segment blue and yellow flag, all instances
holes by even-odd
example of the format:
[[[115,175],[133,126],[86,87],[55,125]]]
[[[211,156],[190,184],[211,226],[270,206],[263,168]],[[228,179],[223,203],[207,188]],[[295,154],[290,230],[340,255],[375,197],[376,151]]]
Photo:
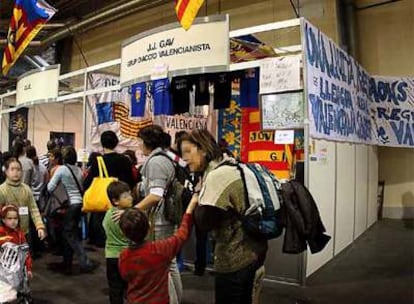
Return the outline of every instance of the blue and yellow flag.
[[[5,47],[2,64],[2,74],[5,76],[30,42],[39,32],[47,21],[51,19],[56,12],[54,8],[42,0],[15,0],[12,16],[10,22],[7,40],[8,40],[7,46]]]

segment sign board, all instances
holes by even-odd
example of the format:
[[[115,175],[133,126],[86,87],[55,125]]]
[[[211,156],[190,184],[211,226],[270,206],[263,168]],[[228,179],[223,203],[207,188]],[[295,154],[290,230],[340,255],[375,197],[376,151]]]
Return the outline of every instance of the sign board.
[[[265,94],[279,92],[283,92],[297,90],[301,89],[300,80],[300,62],[301,58],[298,54],[294,56],[290,56],[271,58],[261,60],[260,67],[260,94]]]
[[[16,91],[16,107],[26,105],[42,102],[55,101],[58,95],[59,78],[60,70],[60,65],[55,65],[53,66],[49,66],[45,68],[32,70],[20,76],[18,79]]]
[[[190,29],[186,32],[177,22],[145,32],[129,39],[122,44],[121,57],[121,65],[120,78],[121,86],[127,86],[135,83],[149,80],[155,66],[167,65],[169,71],[174,75],[178,75],[201,72],[214,72],[227,70],[229,63],[229,23],[228,16],[219,15],[215,16],[197,18]]]

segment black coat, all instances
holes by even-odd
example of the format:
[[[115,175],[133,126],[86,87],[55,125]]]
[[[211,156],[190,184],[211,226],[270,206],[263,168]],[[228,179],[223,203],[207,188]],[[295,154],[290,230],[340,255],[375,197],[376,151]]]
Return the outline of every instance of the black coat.
[[[331,237],[325,234],[325,228],[321,220],[315,201],[309,191],[298,181],[293,180],[282,184],[283,212],[283,216],[285,228],[285,232],[283,248],[283,253],[299,253],[305,250],[309,246],[311,253],[316,253],[322,250],[327,244]]]

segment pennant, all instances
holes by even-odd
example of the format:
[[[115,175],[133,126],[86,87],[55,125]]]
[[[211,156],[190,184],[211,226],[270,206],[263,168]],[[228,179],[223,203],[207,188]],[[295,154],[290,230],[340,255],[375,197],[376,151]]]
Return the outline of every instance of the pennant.
[[[95,105],[96,109],[97,116],[98,120],[98,125],[100,125],[106,123],[112,122],[114,121],[113,116],[113,106],[112,102],[101,102],[103,103],[98,103]]]
[[[141,82],[143,83],[139,83],[132,85],[131,90],[131,117],[144,117],[145,115],[146,101],[146,82]]]
[[[178,20],[183,28],[187,31],[191,26],[200,8],[204,2],[204,0],[176,0],[175,3],[175,9]]]
[[[56,12],[54,8],[42,0],[16,0],[14,6],[12,16],[10,22],[7,39],[7,45],[4,50],[2,65],[2,74],[5,76],[14,64],[30,42],[39,32],[47,21],[51,19]]]
[[[116,102],[118,103],[114,103],[114,119],[119,122],[121,135],[125,137],[132,138],[137,138],[138,131],[142,128],[153,124],[152,119],[134,120],[129,119],[129,109],[125,104],[121,102]]]

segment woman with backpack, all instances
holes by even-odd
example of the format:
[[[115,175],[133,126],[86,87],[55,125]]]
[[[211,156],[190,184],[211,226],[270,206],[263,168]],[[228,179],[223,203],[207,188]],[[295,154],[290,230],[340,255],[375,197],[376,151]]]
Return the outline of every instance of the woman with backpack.
[[[187,163],[191,172],[203,172],[201,190],[199,194],[199,205],[195,211],[195,222],[198,228],[206,233],[211,230],[215,243],[214,258],[215,282],[215,304],[235,303],[250,304],[253,300],[253,286],[261,286],[255,282],[256,273],[263,265],[267,249],[267,240],[252,239],[244,230],[237,214],[243,214],[245,210],[244,184],[236,166],[220,165],[229,159],[223,156],[222,151],[212,135],[206,130],[195,129],[191,133],[184,136],[181,142],[181,149],[183,158]]]
[[[62,151],[63,163],[64,165],[57,168],[53,176],[47,186],[48,192],[53,192],[60,182],[62,183],[69,199],[69,204],[63,218],[63,266],[66,274],[71,274],[72,268],[73,253],[76,253],[80,266],[80,271],[85,273],[93,271],[98,266],[88,258],[80,240],[79,233],[79,223],[81,219],[82,199],[82,190],[81,186],[82,182],[82,172],[80,168],[76,166],[77,158],[76,150],[71,146],[67,146]]]

